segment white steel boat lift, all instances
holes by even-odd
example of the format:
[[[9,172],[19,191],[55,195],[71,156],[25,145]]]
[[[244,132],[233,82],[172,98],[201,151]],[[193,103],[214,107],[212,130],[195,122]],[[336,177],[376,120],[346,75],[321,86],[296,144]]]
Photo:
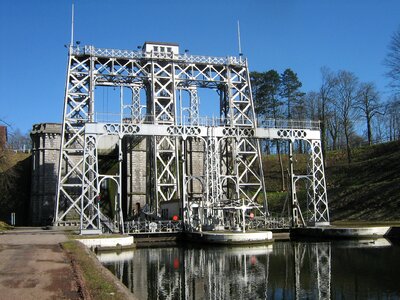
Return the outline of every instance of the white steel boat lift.
[[[311,121],[271,120],[257,125],[253,102],[247,60],[242,57],[215,57],[180,54],[178,44],[146,42],[140,51],[95,48],[91,46],[70,46],[69,51],[58,181],[58,191],[55,210],[55,225],[62,226],[74,219],[80,224],[81,232],[122,231],[127,227],[122,196],[125,186],[123,178],[123,141],[127,136],[146,140],[147,163],[145,170],[147,181],[146,208],[147,214],[160,218],[163,204],[178,200],[181,210],[182,228],[187,231],[245,228],[245,223],[251,213],[253,218],[267,225],[269,217],[259,141],[263,139],[289,141],[291,167],[290,169],[292,226],[329,225],[329,214],[320,137],[319,123]],[[120,88],[118,120],[103,121],[96,117],[95,87]],[[117,171],[113,174],[102,173],[99,158],[99,139],[112,136],[118,153]],[[295,175],[293,171],[293,155],[292,146],[295,140],[303,140],[308,145],[309,167],[306,175]],[[215,105],[219,106],[220,118],[200,117],[199,89],[210,89],[216,91]],[[99,205],[101,183],[107,180],[116,184],[114,215],[112,219],[105,215]],[[304,178],[308,183],[308,197],[307,208],[310,213],[305,221],[296,196],[296,182]],[[128,89],[130,97],[128,102],[123,95]],[[184,102],[182,93],[186,93],[189,101]],[[200,149],[199,154],[194,152],[195,148]]]

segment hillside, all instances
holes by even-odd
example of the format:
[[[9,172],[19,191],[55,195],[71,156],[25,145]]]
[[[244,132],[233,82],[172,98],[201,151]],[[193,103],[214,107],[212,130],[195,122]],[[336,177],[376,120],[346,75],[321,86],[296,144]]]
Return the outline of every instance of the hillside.
[[[31,165],[30,154],[22,153],[14,153],[13,151],[1,150],[0,155],[0,221],[10,222],[10,216],[11,212],[15,212],[17,225],[27,225],[29,218],[29,205],[31,172]]]
[[[370,220],[374,221],[393,220],[400,220],[400,142],[393,142],[383,144],[359,148],[354,150],[354,161],[349,166],[345,161],[345,155],[340,152],[332,152],[327,155],[327,165],[326,172],[328,188],[328,194],[332,220]]]
[[[332,151],[327,153],[326,162],[326,175],[331,221],[344,220],[385,221],[400,220],[400,141],[382,144],[353,149],[353,162],[349,165],[344,151]],[[283,207],[287,197],[287,192],[275,192],[281,190],[280,181],[280,176],[278,160],[276,156],[264,157],[265,178],[268,194],[268,200],[271,211],[275,213],[286,212],[287,206]],[[297,174],[304,173],[306,164],[304,155],[296,155]],[[298,187],[300,201],[305,204],[305,191]],[[284,156],[284,165],[287,169],[287,160]]]

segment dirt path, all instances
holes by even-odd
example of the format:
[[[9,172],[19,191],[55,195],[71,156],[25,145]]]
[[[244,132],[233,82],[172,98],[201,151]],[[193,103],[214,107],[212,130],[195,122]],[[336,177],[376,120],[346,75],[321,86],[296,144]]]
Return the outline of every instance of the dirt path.
[[[77,282],[72,268],[70,262],[61,248],[59,243],[67,240],[64,234],[35,228],[19,228],[0,235],[0,299],[82,299]]]

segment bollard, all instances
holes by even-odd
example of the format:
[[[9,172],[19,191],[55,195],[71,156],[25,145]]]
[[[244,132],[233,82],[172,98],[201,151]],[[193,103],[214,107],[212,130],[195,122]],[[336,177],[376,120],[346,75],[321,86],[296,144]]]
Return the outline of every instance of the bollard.
[[[11,215],[11,225],[14,226],[15,226],[15,212],[12,212]]]

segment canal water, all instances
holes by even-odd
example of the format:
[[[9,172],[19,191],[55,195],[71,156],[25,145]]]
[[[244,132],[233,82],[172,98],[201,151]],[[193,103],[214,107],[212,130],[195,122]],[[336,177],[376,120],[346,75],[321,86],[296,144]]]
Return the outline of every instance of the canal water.
[[[138,299],[400,299],[400,242],[390,241],[382,238],[373,240],[317,242],[275,242],[269,245],[256,246],[214,247],[201,247],[194,245],[182,247],[144,248],[116,253],[99,253],[98,257],[102,263],[118,277]]]

